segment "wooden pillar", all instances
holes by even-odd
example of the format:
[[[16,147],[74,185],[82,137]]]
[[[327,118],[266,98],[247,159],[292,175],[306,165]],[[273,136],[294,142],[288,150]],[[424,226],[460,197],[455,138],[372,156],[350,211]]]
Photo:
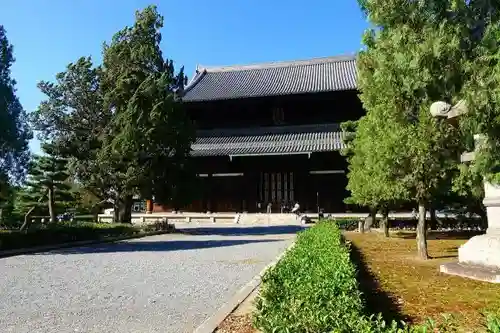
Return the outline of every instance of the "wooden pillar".
[[[152,199],[148,199],[147,201],[146,199],[146,214],[151,214],[153,210],[153,201]]]
[[[213,200],[212,185],[213,179],[212,174],[208,174],[208,176],[206,179],[206,186],[207,190],[206,192],[207,196],[207,200],[206,202],[207,204],[206,211],[208,211],[212,212],[213,210]]]

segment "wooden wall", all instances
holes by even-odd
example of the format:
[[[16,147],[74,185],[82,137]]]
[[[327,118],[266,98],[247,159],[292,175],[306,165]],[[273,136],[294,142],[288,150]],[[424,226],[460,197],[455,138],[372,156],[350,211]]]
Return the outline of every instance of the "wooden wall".
[[[217,177],[200,177],[199,198],[190,205],[181,209],[187,211],[240,212],[244,211],[253,212],[258,210],[257,203],[261,201],[261,211],[265,211],[267,203],[262,201],[259,195],[259,185],[261,173],[278,173],[291,172],[294,176],[294,198],[293,203],[298,202],[304,210],[311,212],[317,212],[317,204],[327,212],[343,212],[347,210],[347,206],[343,201],[349,195],[346,190],[347,178],[345,173],[325,174],[311,174],[310,171],[327,170],[347,170],[346,160],[337,152],[312,154],[310,158],[306,155],[236,157],[231,162],[228,157],[197,158],[196,169],[198,174],[235,173],[243,173],[245,176]],[[170,211],[170,208],[155,205],[154,211]],[[272,212],[279,212],[279,204],[275,204]]]
[[[273,109],[282,107],[284,114],[284,125],[294,125],[324,123],[338,123],[348,120],[355,120],[361,117],[364,113],[357,91],[340,91],[336,92],[282,96],[263,97],[246,99],[206,102],[186,103],[186,108],[197,128],[201,129],[237,127],[270,126],[276,125],[273,121]]]

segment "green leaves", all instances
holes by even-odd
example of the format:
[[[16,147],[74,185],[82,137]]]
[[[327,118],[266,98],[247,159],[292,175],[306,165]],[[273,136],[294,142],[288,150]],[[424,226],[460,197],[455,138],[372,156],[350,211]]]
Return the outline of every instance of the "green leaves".
[[[335,225],[328,223],[323,223],[299,234],[295,245],[276,266],[265,274],[259,297],[256,304],[257,311],[254,318],[255,326],[264,332],[329,332],[337,330],[341,332],[348,332],[349,321],[362,314],[363,307],[355,276],[355,269],[350,261],[348,248],[344,247],[339,229]]]
[[[174,192],[167,189],[178,187],[180,178],[176,177],[184,169],[189,157],[190,147],[194,137],[194,132],[180,102],[175,97],[175,92],[184,86],[184,75],[182,69],[177,75],[174,71],[173,61],[163,59],[159,44],[161,36],[158,30],[162,27],[163,19],[157,12],[156,7],[152,6],[136,14],[136,21],[133,27],[128,27],[116,34],[110,45],[104,48],[104,57],[102,91],[104,96],[105,106],[114,110],[114,115],[110,123],[110,134],[106,139],[97,159],[107,160],[106,166],[118,176],[116,180],[120,185],[119,192],[132,194],[139,193],[149,197],[155,195],[155,200],[166,202],[174,200]]]
[[[14,61],[13,51],[13,47],[8,41],[4,27],[0,24],[0,174],[5,175],[11,180],[17,181],[22,179],[27,164],[29,160],[29,152],[28,145],[29,141],[32,137],[32,133],[28,125],[26,114],[18,98],[15,93],[15,81],[11,76],[11,67]]]
[[[137,195],[165,203],[177,200],[186,193],[182,185],[190,182],[190,176],[194,176],[187,167],[191,143],[194,139],[194,131],[180,101],[175,94],[184,87],[185,79],[182,68],[176,73],[172,60],[164,59],[160,47],[161,35],[159,31],[163,24],[163,19],[154,5],[136,13],[136,20],[133,26],[124,28],[115,34],[109,44],[103,46],[103,64],[95,68],[90,58],[82,58],[67,67],[66,71],[56,76],[56,83],[41,82],[38,87],[48,96],[31,118],[34,126],[41,134],[41,139],[51,142],[63,154],[70,159],[70,165],[77,181],[87,190],[102,200],[111,199],[116,206],[125,204],[127,198]]]
[[[497,183],[500,181],[500,165],[499,161],[500,151],[500,48],[498,44],[500,37],[500,20],[498,19],[487,27],[483,36],[471,53],[471,57],[466,65],[466,70],[470,78],[464,88],[465,95],[469,108],[469,113],[461,122],[462,129],[469,132],[485,134],[488,139],[488,145],[476,153],[476,160],[472,167],[478,173],[482,175],[488,180]]]
[[[38,208],[38,213],[47,214],[49,202],[47,197],[49,190],[53,192],[53,203],[60,211],[67,207],[68,203],[74,200],[72,193],[70,191],[70,186],[67,182],[69,177],[67,165],[68,161],[60,156],[56,155],[52,149],[46,145],[41,147],[45,150],[46,155],[35,156],[31,162],[28,171],[28,178],[24,187],[20,194],[19,199],[25,211],[33,206]]]
[[[429,106],[435,101],[441,100],[455,103],[463,96],[471,74],[466,68],[474,41],[471,31],[471,15],[481,6],[480,2],[446,1],[364,0],[359,2],[376,28],[365,33],[364,42],[367,47],[359,56],[358,66],[360,97],[368,114],[358,122],[355,138],[349,144],[349,187],[352,201],[368,206],[373,206],[411,200],[429,202],[450,189],[452,178],[458,173],[459,155],[465,148],[461,140],[463,133],[443,121],[432,119],[429,113]]]

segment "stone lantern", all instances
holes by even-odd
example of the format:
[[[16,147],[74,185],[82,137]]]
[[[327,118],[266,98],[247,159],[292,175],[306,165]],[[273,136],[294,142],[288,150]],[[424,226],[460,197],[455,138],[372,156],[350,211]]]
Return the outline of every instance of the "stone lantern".
[[[459,248],[458,253],[459,261],[441,265],[440,271],[444,273],[495,283],[500,283],[500,185],[492,184],[484,181],[484,185],[485,197],[483,201],[487,211],[488,228],[486,234],[473,237]],[[445,117],[451,123],[456,125],[460,116],[468,112],[465,101],[461,101],[454,106],[452,106],[444,102],[439,101],[432,104],[430,111],[433,117]],[[487,138],[482,135],[478,134],[474,136],[475,141],[475,153],[481,148],[482,145],[487,144]],[[475,156],[474,152],[468,152],[461,155],[461,162],[470,162],[474,160]]]

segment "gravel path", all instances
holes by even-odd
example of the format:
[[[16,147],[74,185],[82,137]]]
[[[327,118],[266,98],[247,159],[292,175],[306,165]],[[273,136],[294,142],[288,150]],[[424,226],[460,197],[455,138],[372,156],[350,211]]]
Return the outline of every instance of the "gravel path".
[[[40,333],[51,332],[80,332],[84,333],[129,332],[191,332],[220,307],[238,290],[251,279],[290,244],[298,226],[284,227],[213,227],[189,229],[197,235],[168,235],[156,236],[119,243],[59,250],[45,253],[20,256],[0,259],[0,332]]]

